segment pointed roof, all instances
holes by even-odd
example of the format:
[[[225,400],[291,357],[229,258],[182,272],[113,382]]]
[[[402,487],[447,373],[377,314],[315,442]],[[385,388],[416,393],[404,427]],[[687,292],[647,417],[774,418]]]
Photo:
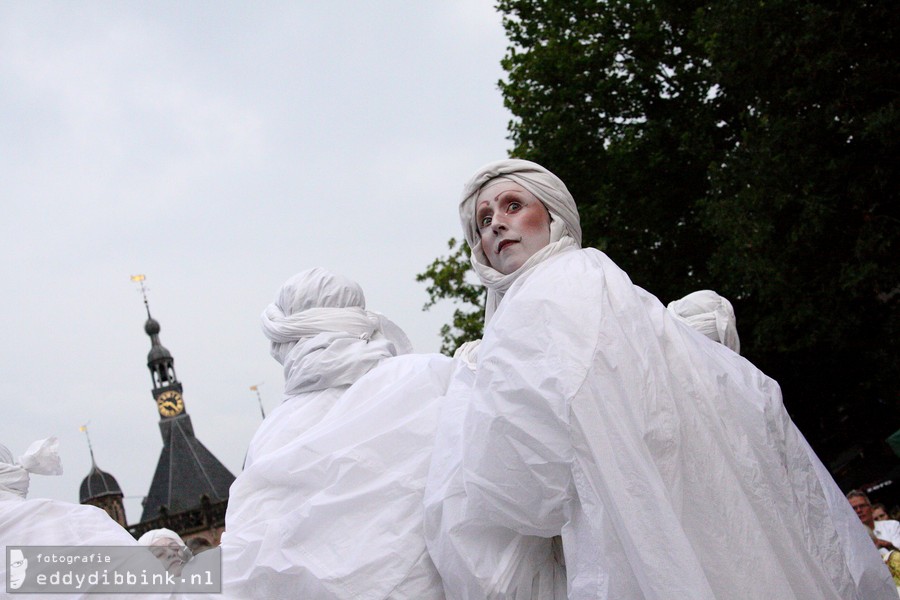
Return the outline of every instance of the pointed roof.
[[[164,444],[150,489],[145,499],[141,522],[159,517],[161,508],[166,507],[167,512],[171,514],[199,506],[204,495],[214,502],[227,499],[230,486],[236,478],[195,436],[189,414],[183,414],[171,419],[164,420],[159,423],[163,438]]]
[[[115,478],[110,474],[100,469],[96,464],[87,424],[80,428],[85,434],[89,450],[91,461],[91,469],[89,473],[82,482],[79,495],[80,503],[83,504],[91,500],[113,495],[124,496],[121,488]]]
[[[92,462],[92,468],[88,475],[84,479],[81,484],[79,496],[79,500],[83,505],[87,500],[92,500],[106,496],[114,495],[123,496],[123,493],[116,479],[110,474],[98,468],[96,464]]]

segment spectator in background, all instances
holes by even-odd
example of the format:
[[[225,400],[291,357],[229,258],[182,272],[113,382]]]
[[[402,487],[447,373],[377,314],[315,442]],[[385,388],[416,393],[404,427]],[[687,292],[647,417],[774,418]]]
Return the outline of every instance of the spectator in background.
[[[900,522],[893,520],[875,520],[873,514],[873,508],[867,495],[862,490],[852,490],[847,495],[848,500],[862,523],[873,532],[876,539],[875,543],[882,555],[885,556],[892,551],[900,549]]]
[[[149,548],[151,552],[163,565],[168,572],[177,577],[181,575],[185,565],[192,559],[192,553],[178,534],[170,529],[158,528],[146,532],[138,539],[138,543]]]
[[[881,503],[877,503],[872,506],[872,513],[874,521],[881,521],[890,520],[890,517],[886,510],[885,505]]]

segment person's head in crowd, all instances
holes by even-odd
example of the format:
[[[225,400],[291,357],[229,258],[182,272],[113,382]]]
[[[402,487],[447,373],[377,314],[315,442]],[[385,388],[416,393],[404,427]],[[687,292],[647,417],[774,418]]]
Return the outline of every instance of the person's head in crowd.
[[[192,554],[196,556],[198,554],[213,547],[211,543],[205,538],[200,536],[189,539],[187,545]]]
[[[169,529],[161,528],[148,531],[138,539],[138,543],[148,547],[153,554],[163,565],[168,572],[175,576],[180,576],[184,566],[192,557],[191,552],[177,533]]]
[[[872,506],[867,494],[860,490],[852,490],[845,495],[862,523],[870,529],[874,528],[874,520],[872,512]]]
[[[28,492],[31,474],[52,475],[62,475],[62,468],[58,450],[58,441],[56,437],[51,437],[46,439],[38,440],[32,443],[23,455],[15,459],[12,453],[7,447],[0,444],[0,499],[4,496],[26,499]]]
[[[510,159],[491,163],[479,169],[464,187],[459,207],[460,219],[467,242],[471,249],[471,262],[476,273],[488,290],[488,300],[486,306],[486,320],[489,320],[506,291],[519,276],[533,266],[564,250],[581,247],[581,230],[579,216],[574,200],[565,185],[557,176],[538,164],[526,160]]]
[[[680,299],[669,303],[667,308],[671,314],[700,333],[711,339],[724,345],[739,354],[740,350],[740,343],[737,331],[735,314],[731,303],[725,298],[711,290],[700,290],[687,295]]]
[[[890,520],[890,517],[888,513],[884,504],[880,503],[875,503],[877,504],[872,505],[872,515],[874,521],[879,521]]]

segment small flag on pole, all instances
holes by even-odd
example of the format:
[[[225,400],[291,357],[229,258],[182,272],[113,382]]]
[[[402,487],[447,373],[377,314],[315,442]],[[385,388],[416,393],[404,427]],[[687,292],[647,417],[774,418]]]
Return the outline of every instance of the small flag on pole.
[[[145,280],[145,275],[141,274],[137,274],[139,275],[133,275],[130,277],[131,281],[136,282],[140,282]]]

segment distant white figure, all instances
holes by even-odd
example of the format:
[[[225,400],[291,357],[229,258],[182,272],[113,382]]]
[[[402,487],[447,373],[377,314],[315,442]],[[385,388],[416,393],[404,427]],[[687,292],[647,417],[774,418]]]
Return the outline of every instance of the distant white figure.
[[[366,310],[362,291],[355,282],[316,268],[289,279],[263,315],[263,330],[270,340],[272,355],[285,366],[285,401],[264,420],[250,445],[245,468],[231,487],[225,532],[222,537],[224,596],[230,598],[345,600],[443,600],[442,584],[426,550],[422,522],[422,500],[439,406],[455,363],[441,355],[402,355],[411,349],[404,332],[384,317]]]
[[[15,460],[9,449],[0,444],[0,555],[5,556],[7,546],[137,546],[136,540],[104,511],[100,508],[48,499],[26,499],[31,474],[52,475],[62,475],[62,467],[58,452],[58,440],[54,437],[33,442],[23,455]],[[6,581],[6,560],[0,560],[0,581]],[[88,597],[81,593],[70,595],[53,595],[56,599]],[[18,580],[20,588],[23,580]]]
[[[676,317],[707,337],[726,346],[740,355],[740,342],[737,330],[735,313],[731,304],[727,299],[710,290],[700,290],[689,294],[678,300],[670,302],[667,306],[668,310]]]
[[[146,532],[138,539],[138,543],[148,547],[153,554],[163,565],[167,571],[176,577],[181,575],[185,565],[191,560],[192,554],[180,536],[175,532],[166,528],[158,528]]]
[[[855,504],[863,501],[856,496],[862,495],[866,506],[869,499],[857,491],[850,492],[847,496],[851,503],[845,502],[843,494],[827,470],[799,430],[791,423],[799,445],[806,454],[823,490],[840,544],[840,548],[855,583],[856,590],[862,598],[874,598],[882,594],[887,580],[882,565],[873,559],[869,540],[856,525],[856,515],[867,527],[872,528]],[[708,338],[725,346],[739,354],[740,347],[734,310],[729,300],[710,290],[701,290],[669,303],[667,309],[680,320]]]

